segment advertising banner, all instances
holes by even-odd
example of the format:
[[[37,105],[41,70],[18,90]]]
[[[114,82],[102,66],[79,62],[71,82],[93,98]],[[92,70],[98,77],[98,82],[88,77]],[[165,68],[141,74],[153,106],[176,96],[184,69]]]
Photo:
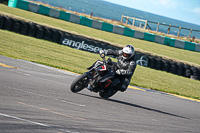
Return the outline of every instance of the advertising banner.
[[[61,44],[77,49],[90,52],[94,53],[98,53],[99,51],[103,49],[103,50],[106,49],[112,49],[116,50],[120,48],[113,46],[108,43],[102,42],[97,40],[93,40],[88,38],[76,35],[72,35],[72,34],[67,33],[63,36]]]
[[[122,48],[111,45],[108,43],[96,40],[90,39],[85,37],[72,34],[68,33],[65,33],[61,40],[61,44],[64,45],[77,49],[94,53],[98,53],[100,50],[110,49],[117,50]],[[136,52],[135,55],[135,59],[139,65],[147,67],[148,65],[148,58],[144,55],[141,53]]]

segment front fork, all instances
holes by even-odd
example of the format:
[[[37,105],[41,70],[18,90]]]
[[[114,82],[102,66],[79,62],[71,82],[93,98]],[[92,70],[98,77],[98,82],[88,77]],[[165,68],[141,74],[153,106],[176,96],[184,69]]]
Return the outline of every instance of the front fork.
[[[94,68],[91,69],[87,72],[85,72],[87,75],[89,81],[88,84],[90,84],[94,89],[93,83],[96,81],[96,77],[99,75],[94,75],[95,73]]]
[[[97,86],[101,85],[100,81],[102,78],[100,75],[100,73],[96,72],[95,69],[91,70],[93,69],[90,70],[87,72],[86,73],[88,77],[89,83],[88,81],[88,85],[91,85],[93,89],[92,91],[95,92],[99,92],[99,89],[101,89]],[[97,84],[100,83],[99,85]]]

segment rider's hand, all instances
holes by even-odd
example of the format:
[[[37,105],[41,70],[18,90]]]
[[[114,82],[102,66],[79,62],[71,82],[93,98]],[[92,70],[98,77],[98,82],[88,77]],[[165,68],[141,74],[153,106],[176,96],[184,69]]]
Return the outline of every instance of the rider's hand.
[[[118,69],[116,72],[116,74],[121,75],[125,75],[126,73],[126,71],[122,69]]]
[[[120,75],[121,74],[119,68],[116,72],[116,74]]]
[[[101,58],[104,58],[105,57],[105,53],[104,50],[100,50],[99,53]]]
[[[100,55],[105,54],[104,50],[100,50],[99,53]]]

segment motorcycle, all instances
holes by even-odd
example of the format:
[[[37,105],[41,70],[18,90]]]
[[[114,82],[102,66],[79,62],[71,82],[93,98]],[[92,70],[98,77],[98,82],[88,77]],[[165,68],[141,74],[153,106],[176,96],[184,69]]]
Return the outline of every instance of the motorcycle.
[[[71,91],[75,93],[79,92],[90,85],[92,86],[92,90],[89,90],[93,92],[99,93],[99,96],[105,99],[106,99],[112,96],[118,91],[115,86],[118,86],[116,85],[120,84],[120,80],[115,76],[117,68],[116,62],[112,62],[111,58],[105,59],[105,55],[101,53],[100,57],[104,60],[103,61],[97,60],[93,65],[89,67],[87,72],[83,73],[83,74],[78,76],[72,83],[70,87]]]

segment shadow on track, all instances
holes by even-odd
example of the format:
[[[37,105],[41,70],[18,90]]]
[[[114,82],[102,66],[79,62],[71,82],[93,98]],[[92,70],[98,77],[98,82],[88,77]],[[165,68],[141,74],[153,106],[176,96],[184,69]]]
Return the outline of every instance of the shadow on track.
[[[159,110],[150,108],[135,104],[126,102],[124,101],[122,101],[114,99],[104,99],[100,97],[88,95],[89,94],[76,93],[78,94],[94,98],[99,99],[100,99],[113,102],[118,103],[125,105],[126,105],[139,108],[146,110],[155,112],[163,114],[172,116],[180,118],[187,119],[189,120],[190,119],[182,116],[181,116],[173,114]]]

